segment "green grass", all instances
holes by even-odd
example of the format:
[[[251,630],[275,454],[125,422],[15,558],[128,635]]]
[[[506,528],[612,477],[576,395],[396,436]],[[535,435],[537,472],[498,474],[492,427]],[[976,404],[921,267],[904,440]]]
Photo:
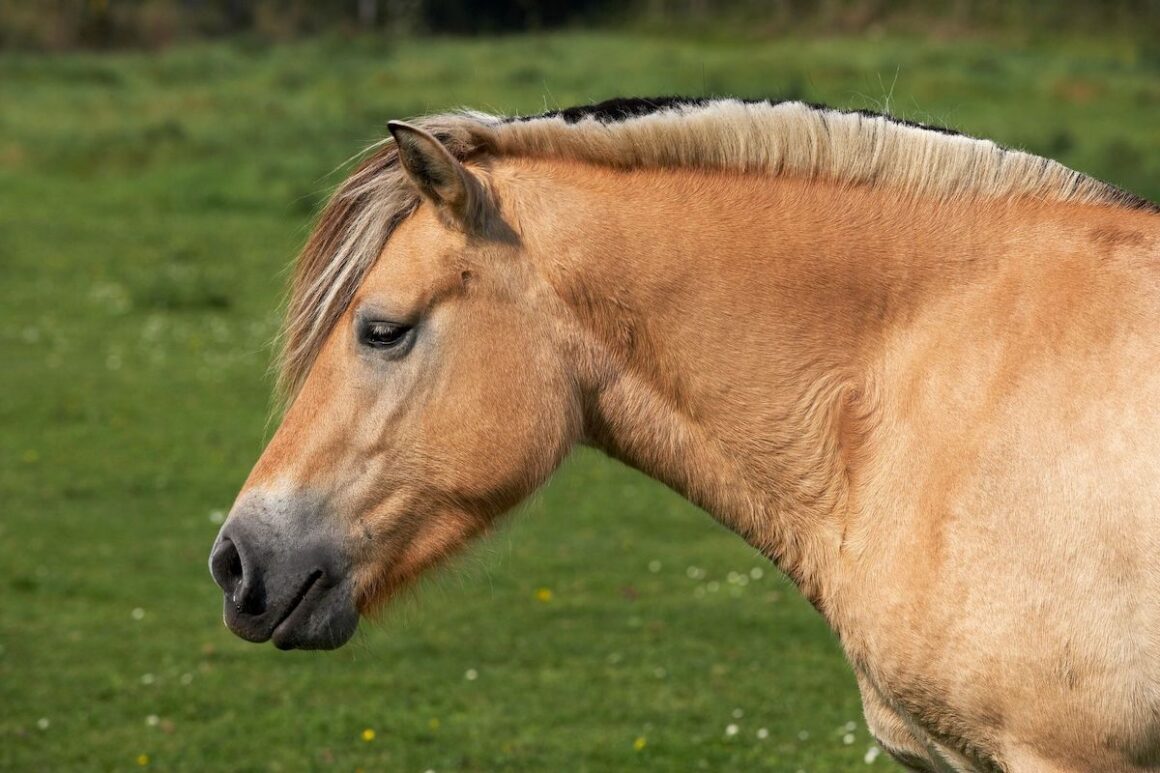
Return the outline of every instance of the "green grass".
[[[216,43],[155,54],[0,57],[0,770],[114,770],[136,768],[140,754],[159,770],[711,770],[855,770],[870,746],[851,674],[826,626],[793,589],[744,544],[665,489],[592,453],[581,453],[496,536],[419,588],[346,649],[332,654],[281,653],[243,643],[226,632],[205,562],[217,523],[260,451],[267,428],[269,349],[284,270],[343,161],[381,134],[385,120],[460,105],[520,113],[629,93],[783,95],[853,107],[884,107],[1041,152],[1153,198],[1160,197],[1160,60],[1141,44],[1081,38],[1025,48],[990,41],[941,43],[893,38],[693,42],[594,33],[492,40],[391,43],[331,39],[274,48]]]

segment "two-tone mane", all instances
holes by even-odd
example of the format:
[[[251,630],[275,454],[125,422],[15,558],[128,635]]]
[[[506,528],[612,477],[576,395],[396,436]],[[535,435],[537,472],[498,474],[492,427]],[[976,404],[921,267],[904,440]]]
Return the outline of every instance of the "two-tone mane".
[[[440,139],[456,159],[468,161],[488,156],[559,158],[624,169],[681,167],[827,179],[846,184],[892,188],[898,196],[924,196],[948,202],[977,198],[1028,198],[1135,208],[1157,208],[1148,201],[1048,159],[942,129],[864,111],[841,111],[807,103],[666,97],[653,99],[619,99],[526,117],[503,117],[474,112],[438,114],[412,121]],[[406,183],[394,143],[388,139],[373,146],[372,153],[335,193],[296,264],[284,329],[279,381],[286,396],[296,393],[321,344],[395,227],[419,202],[417,191]]]

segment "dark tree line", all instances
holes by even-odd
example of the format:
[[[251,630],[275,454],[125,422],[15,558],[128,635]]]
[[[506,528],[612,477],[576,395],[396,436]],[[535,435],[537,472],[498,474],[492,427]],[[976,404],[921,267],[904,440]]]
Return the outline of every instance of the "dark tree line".
[[[851,31],[901,19],[949,21],[967,27],[1025,27],[1039,29],[1097,29],[1101,26],[1160,36],[1160,0],[834,0],[0,0],[0,46],[38,48],[160,46],[181,39],[246,34],[273,40],[333,31],[393,34],[485,34],[554,29],[569,26],[605,26],[633,23],[653,27],[673,26],[700,29],[707,23],[738,30],[806,28]]]
[[[250,34],[277,39],[335,30],[398,33],[479,34],[556,28],[569,25],[599,23],[622,4],[605,0],[0,0],[0,45],[30,47],[162,45],[181,38]]]

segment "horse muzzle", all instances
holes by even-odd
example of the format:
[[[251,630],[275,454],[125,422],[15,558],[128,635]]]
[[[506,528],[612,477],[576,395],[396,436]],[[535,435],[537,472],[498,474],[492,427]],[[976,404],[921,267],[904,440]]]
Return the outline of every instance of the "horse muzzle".
[[[279,649],[334,649],[346,643],[356,631],[360,619],[351,590],[349,563],[340,539],[318,527],[316,517],[313,524],[302,523],[299,529],[294,522],[308,521],[300,508],[288,508],[269,498],[251,495],[240,501],[218,535],[211,552],[209,566],[213,578],[224,593],[224,622],[233,633],[250,642],[272,641]]]

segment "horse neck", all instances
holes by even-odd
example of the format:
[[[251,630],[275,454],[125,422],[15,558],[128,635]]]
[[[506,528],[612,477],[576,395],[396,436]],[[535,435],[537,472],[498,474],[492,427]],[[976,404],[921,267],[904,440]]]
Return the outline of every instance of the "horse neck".
[[[701,506],[779,564],[817,606],[826,605],[826,577],[841,545],[844,521],[874,427],[876,396],[881,388],[875,367],[887,342],[926,299],[972,277],[995,259],[994,212],[902,202],[889,191],[843,188],[819,182],[675,170],[627,172],[529,162],[521,165],[518,181],[529,192],[527,210],[518,213],[530,253],[582,329],[589,345],[581,368],[586,400],[586,441],[667,484]]]

